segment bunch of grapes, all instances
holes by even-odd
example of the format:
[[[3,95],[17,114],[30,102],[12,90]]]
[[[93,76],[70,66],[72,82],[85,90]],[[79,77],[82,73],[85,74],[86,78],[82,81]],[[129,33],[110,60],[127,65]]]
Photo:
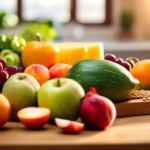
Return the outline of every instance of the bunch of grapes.
[[[24,72],[24,68],[21,66],[17,68],[16,66],[8,66],[7,68],[7,63],[4,59],[0,58],[0,85],[4,84],[6,81],[10,76],[19,72]]]
[[[121,58],[115,58],[117,57],[113,54],[108,53],[105,55],[105,59],[116,63],[122,66],[128,70],[129,71],[130,71],[132,66],[131,65],[129,62],[125,61]]]

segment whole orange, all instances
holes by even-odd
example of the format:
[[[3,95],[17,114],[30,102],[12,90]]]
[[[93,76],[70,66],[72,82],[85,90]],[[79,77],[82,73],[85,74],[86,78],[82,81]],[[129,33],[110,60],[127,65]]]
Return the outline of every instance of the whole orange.
[[[150,61],[149,59],[146,59],[142,60],[136,63],[134,67],[132,68],[131,72],[132,76],[140,81],[141,85],[141,89],[149,90],[150,88]]]
[[[30,65],[35,64],[39,64],[43,65],[48,68],[49,68],[55,64],[58,63],[59,59],[58,57],[59,51],[59,50],[49,43],[41,41],[32,41],[28,43],[27,44],[23,50],[21,56],[22,63],[25,68],[29,66]]]
[[[11,107],[9,101],[8,100],[4,95],[0,94],[0,127],[2,127],[9,119],[11,111]]]

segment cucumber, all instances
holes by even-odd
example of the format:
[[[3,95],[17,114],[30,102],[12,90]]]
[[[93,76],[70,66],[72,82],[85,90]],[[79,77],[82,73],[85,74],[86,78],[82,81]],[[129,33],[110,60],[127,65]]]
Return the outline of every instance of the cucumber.
[[[123,101],[128,98],[131,94],[133,90],[141,89],[140,88],[140,83],[137,79],[133,78],[130,72],[125,68],[118,64],[107,60],[93,59],[84,59],[86,60],[82,60],[75,64],[69,71],[66,77],[72,79],[76,81],[82,86],[86,93],[87,92],[89,91],[91,87],[93,87],[97,90],[98,94],[104,96],[108,98],[115,103],[115,102],[119,102]]]

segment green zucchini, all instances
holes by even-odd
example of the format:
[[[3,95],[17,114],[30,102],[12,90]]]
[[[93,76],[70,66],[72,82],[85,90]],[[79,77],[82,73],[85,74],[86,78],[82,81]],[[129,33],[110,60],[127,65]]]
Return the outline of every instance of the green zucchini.
[[[108,98],[112,101],[115,102],[119,102],[123,101],[128,98],[131,94],[133,90],[134,90],[140,89],[140,83],[137,79],[133,78],[130,72],[125,68],[118,64],[107,60],[93,59],[84,59],[86,60],[82,60],[77,63],[71,68],[66,77],[72,79],[76,81],[82,86],[86,93],[87,92],[90,90],[91,87],[97,88],[96,89],[98,93],[99,94]]]

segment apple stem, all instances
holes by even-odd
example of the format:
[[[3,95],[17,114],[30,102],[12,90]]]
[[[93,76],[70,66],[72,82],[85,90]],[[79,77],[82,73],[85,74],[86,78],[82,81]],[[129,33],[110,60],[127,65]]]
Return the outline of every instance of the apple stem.
[[[60,87],[60,79],[58,77],[58,87]]]
[[[25,76],[21,79],[25,79],[27,77]]]
[[[26,76],[22,76],[24,77],[20,77],[20,80],[22,80],[26,78]]]
[[[40,43],[42,41],[41,37],[39,33],[36,34],[36,38]]]

